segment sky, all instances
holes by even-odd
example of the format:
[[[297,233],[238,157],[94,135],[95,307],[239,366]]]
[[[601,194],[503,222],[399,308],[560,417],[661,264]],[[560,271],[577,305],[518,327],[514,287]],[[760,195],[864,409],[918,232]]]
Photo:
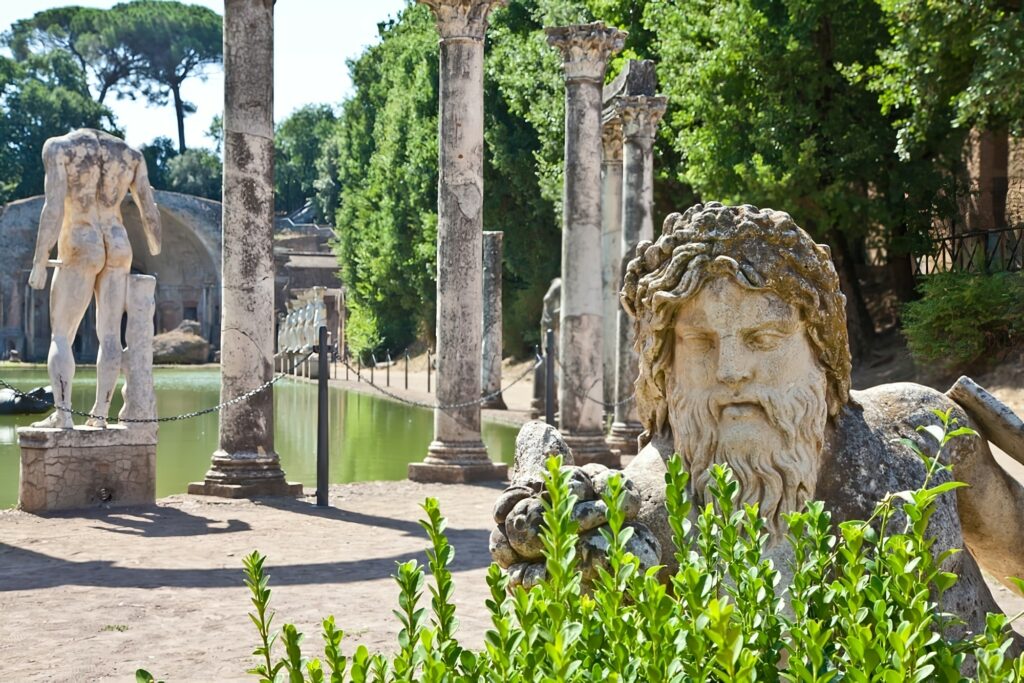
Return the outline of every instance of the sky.
[[[378,41],[377,23],[397,14],[406,4],[406,0],[277,0],[275,7],[275,120],[280,121],[297,108],[309,103],[338,103],[351,93],[352,86],[346,64],[347,59],[357,57],[365,47]],[[108,98],[107,103],[115,114],[129,144],[137,146],[162,135],[177,141],[176,122],[172,103],[162,107],[147,106],[142,99],[134,101]],[[205,134],[214,115],[223,109],[223,78],[221,68],[216,67],[205,82],[194,78],[187,80],[183,87],[183,97],[197,106],[197,112],[185,118],[187,146],[213,146]],[[110,8],[118,0],[0,0],[0,31],[6,31],[13,22],[49,8],[68,5]],[[190,4],[203,5],[223,14],[223,0],[193,0]]]

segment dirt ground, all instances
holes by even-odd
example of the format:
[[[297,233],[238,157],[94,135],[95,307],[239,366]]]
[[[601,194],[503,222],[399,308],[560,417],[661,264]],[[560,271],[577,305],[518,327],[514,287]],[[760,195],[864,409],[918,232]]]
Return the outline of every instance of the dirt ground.
[[[163,499],[155,506],[39,516],[0,510],[0,681],[129,681],[140,666],[171,682],[252,680],[243,673],[253,661],[255,631],[246,614],[251,607],[242,581],[241,558],[255,548],[267,555],[278,625],[291,621],[307,634],[307,655],[320,652],[319,619],[332,613],[346,634],[346,653],[361,643],[375,649],[392,649],[397,631],[392,613],[398,592],[391,577],[395,563],[415,558],[423,562],[428,539],[417,523],[420,502],[429,495],[438,498],[449,521],[449,537],[456,550],[454,566],[462,642],[479,648],[489,623],[485,612],[487,552],[491,505],[501,485],[481,486],[426,485],[405,481],[332,486],[330,508],[316,508],[311,498],[295,500],[232,501],[182,495]],[[1016,363],[979,379],[1000,398],[1024,416],[1024,363]],[[857,375],[857,386],[916,378],[899,352],[878,358]],[[528,377],[506,395],[510,413],[487,411],[484,415],[518,423],[527,415],[531,389]],[[1009,612],[1024,610],[1024,600],[995,585],[996,600]],[[425,372],[411,372],[409,397],[427,400]],[[1024,481],[1024,469],[1001,454],[1000,461]],[[516,378],[530,363],[506,367],[506,381]],[[373,391],[365,383],[345,382],[341,371],[338,383],[362,391]],[[400,372],[392,376],[392,388],[403,386]]]

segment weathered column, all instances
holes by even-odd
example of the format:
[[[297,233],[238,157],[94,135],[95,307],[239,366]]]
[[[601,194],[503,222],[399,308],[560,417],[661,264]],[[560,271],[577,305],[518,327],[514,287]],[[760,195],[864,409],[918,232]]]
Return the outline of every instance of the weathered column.
[[[274,126],[273,119],[273,0],[224,0],[224,132],[221,363],[221,402],[230,400],[271,380],[273,372],[274,321],[274,264],[272,255]],[[302,494],[302,484],[287,484],[274,447],[272,388],[268,388],[243,401],[226,407],[220,413],[219,444],[204,482],[189,485],[189,493],[235,497]]]
[[[621,264],[622,194],[623,189],[622,172],[623,147],[621,118],[613,116],[605,121],[602,128],[601,212],[602,228],[601,248],[602,254],[603,362],[604,403],[609,404],[614,403],[616,355],[617,315],[619,308],[619,292],[622,283]]]
[[[623,270],[634,254],[639,240],[653,240],[653,146],[657,124],[665,112],[666,98],[658,96],[623,96],[616,99],[616,109],[623,122],[624,156],[621,257]],[[622,454],[636,454],[638,446],[637,438],[642,431],[634,401],[623,401],[633,393],[639,369],[633,342],[633,324],[626,312],[618,306],[617,315],[617,361],[614,417],[609,444]]]
[[[561,278],[554,278],[543,298],[542,317],[540,323],[539,345],[542,354],[547,354],[547,329],[553,330],[554,342],[557,355],[557,346],[560,327]],[[531,419],[538,419],[544,416],[547,408],[546,363],[538,366],[534,372],[534,385],[533,398],[531,404]],[[553,413],[557,413],[557,366],[554,380],[555,384]]]
[[[562,52],[566,87],[565,104],[565,151],[563,209],[561,325],[559,351],[561,370],[559,389],[559,427],[578,464],[593,462],[616,464],[604,438],[603,423],[603,378],[601,236],[601,132],[602,86],[608,58],[623,47],[626,33],[597,21],[592,24],[547,28],[548,43]]]
[[[502,368],[502,271],[503,233],[499,231],[484,231],[483,236],[483,295],[482,386],[482,395],[488,398],[483,403],[481,407],[504,410],[508,408],[501,394]]]
[[[505,0],[418,0],[434,11],[440,36],[439,103],[439,184],[438,189],[436,337],[437,341],[437,402],[443,406],[470,402],[469,406],[434,410],[434,437],[424,462],[409,464],[409,478],[418,481],[462,482],[505,478],[507,466],[490,462],[480,434],[480,404],[473,402],[481,397],[482,303],[483,107],[483,76],[484,42],[488,13]]]

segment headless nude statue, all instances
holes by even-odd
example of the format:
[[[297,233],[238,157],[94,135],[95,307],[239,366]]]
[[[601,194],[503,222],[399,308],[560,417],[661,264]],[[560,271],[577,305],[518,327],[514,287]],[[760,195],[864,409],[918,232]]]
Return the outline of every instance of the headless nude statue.
[[[71,384],[76,370],[71,345],[92,296],[96,303],[96,329],[99,340],[96,399],[86,426],[104,428],[121,366],[121,325],[132,258],[132,250],[121,214],[121,204],[129,189],[138,208],[151,255],[161,252],[161,229],[158,211],[149,182],[144,157],[119,138],[92,129],[81,129],[59,137],[49,138],[42,148],[45,174],[45,201],[40,218],[34,261],[28,284],[34,289],[45,288],[49,252],[57,244],[58,257],[50,291],[51,343],[48,358],[48,369],[57,411],[33,427],[72,428],[71,405]]]

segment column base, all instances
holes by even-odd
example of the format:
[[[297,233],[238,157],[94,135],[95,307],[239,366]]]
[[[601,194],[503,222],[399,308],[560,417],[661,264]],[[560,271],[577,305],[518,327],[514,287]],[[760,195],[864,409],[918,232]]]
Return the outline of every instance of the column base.
[[[579,466],[592,463],[596,463],[617,469],[620,465],[619,456],[611,450],[602,433],[597,432],[590,434],[569,434],[563,433],[563,439],[569,447],[573,457],[575,465]]]
[[[638,423],[631,423],[613,422],[610,435],[607,440],[609,447],[614,451],[621,455],[636,455],[638,451],[638,438],[644,428]]]
[[[433,441],[428,448],[428,454],[423,462],[411,463],[408,467],[408,478],[413,481],[428,483],[466,483],[507,479],[508,465],[501,463],[493,463],[489,458],[485,447],[482,441],[465,442],[449,442]]]
[[[262,497],[299,497],[303,495],[303,485],[299,483],[287,482],[282,478],[281,480],[244,484],[232,484],[209,481],[197,482],[188,484],[188,493],[192,495],[202,495],[235,499],[240,499]]]
[[[485,409],[506,410],[508,409],[501,393],[489,399],[481,404],[481,408]]]
[[[188,494],[233,498],[272,497],[294,497],[303,495],[303,487],[301,483],[287,482],[276,454],[238,453],[229,455],[223,451],[216,451],[212,458],[212,465],[203,482],[195,482],[188,485]]]

